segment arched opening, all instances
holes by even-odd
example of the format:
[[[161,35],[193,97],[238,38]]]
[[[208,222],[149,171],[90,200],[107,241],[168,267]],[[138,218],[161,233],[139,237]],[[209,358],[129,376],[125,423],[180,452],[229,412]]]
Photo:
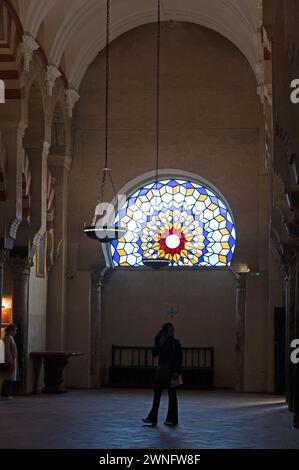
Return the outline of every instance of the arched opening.
[[[232,215],[228,206],[220,196],[205,184],[197,182],[193,179],[186,179],[177,172],[177,176],[169,178],[161,177],[158,182],[154,181],[140,187],[131,194],[120,208],[115,220],[116,226],[127,226],[127,231],[124,237],[111,243],[111,254],[114,267],[125,267],[142,266],[143,259],[148,257],[165,258],[170,262],[169,267],[230,267],[235,248],[236,234]]]

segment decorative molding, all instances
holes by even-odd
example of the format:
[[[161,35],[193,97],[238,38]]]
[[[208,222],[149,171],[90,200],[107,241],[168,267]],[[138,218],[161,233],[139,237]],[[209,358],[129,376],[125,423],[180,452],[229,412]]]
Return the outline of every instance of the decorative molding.
[[[66,97],[66,102],[68,114],[69,117],[72,118],[73,114],[74,107],[77,101],[79,100],[80,96],[78,92],[74,89],[69,89],[65,91]]]
[[[27,33],[26,32],[23,36],[22,51],[24,59],[24,70],[29,73],[30,67],[30,63],[31,63],[34,51],[36,51],[40,47],[31,34]]]
[[[62,74],[59,70],[55,65],[48,65],[47,68],[46,80],[47,86],[47,93],[48,97],[52,97],[53,95],[53,89],[55,85],[56,79],[62,76]]]

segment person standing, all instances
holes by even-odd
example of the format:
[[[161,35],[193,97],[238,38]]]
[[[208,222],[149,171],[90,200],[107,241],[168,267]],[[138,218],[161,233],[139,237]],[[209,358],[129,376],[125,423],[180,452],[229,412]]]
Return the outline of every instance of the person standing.
[[[169,403],[167,417],[163,424],[170,426],[176,426],[178,423],[178,405],[176,392],[180,377],[182,362],[182,348],[180,342],[175,337],[175,330],[172,323],[165,323],[155,339],[155,346],[153,350],[153,357],[159,356],[159,360],[156,375],[154,392],[153,405],[147,417],[142,420],[146,425],[156,426],[158,419],[158,414],[162,393],[164,388],[168,388]]]
[[[8,370],[2,372],[3,380],[1,391],[1,397],[8,399],[13,399],[14,385],[18,378],[18,356],[17,347],[14,338],[17,332],[17,327],[15,324],[11,324],[6,327],[5,332],[5,336],[3,340],[5,347],[5,359],[8,364]]]

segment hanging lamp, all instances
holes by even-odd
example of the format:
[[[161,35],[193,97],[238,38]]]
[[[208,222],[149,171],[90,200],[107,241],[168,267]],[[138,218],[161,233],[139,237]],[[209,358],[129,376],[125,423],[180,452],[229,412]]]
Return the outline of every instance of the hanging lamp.
[[[155,184],[156,194],[157,196],[158,184],[159,160],[160,148],[160,48],[161,26],[160,0],[157,0],[157,97],[156,95],[157,101],[156,128],[156,157],[155,180]],[[144,256],[142,262],[144,266],[149,267],[153,269],[160,269],[169,266],[170,260],[163,257],[157,257],[155,258],[151,256],[148,257]],[[157,227],[158,229],[158,222]]]
[[[106,80],[105,84],[106,86],[105,109],[105,142],[104,153],[105,157],[104,166],[102,170],[102,178],[99,197],[97,204],[97,208],[101,204],[105,204],[104,200],[106,184],[108,179],[112,188],[114,196],[116,196],[116,192],[111,173],[111,169],[108,167],[109,133],[109,100],[110,82],[109,83],[110,74],[110,0],[107,0],[106,17]],[[122,226],[120,227],[112,225],[110,226],[106,223],[102,222],[102,219],[107,215],[107,211],[99,216],[96,209],[92,222],[90,226],[84,225],[84,232],[89,238],[100,241],[102,243],[109,243],[114,240],[124,237],[127,231],[126,227]]]

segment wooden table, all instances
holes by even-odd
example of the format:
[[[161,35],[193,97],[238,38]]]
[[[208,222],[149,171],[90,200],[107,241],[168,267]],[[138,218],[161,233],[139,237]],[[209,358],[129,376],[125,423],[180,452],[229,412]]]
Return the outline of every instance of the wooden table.
[[[35,364],[36,386],[37,384],[40,367],[43,360],[44,367],[44,380],[45,386],[42,393],[65,393],[66,389],[64,383],[64,379],[63,375],[65,367],[68,363],[69,358],[74,357],[81,356],[85,353],[79,352],[51,351],[41,351],[36,352],[31,352],[30,355],[34,360]]]

